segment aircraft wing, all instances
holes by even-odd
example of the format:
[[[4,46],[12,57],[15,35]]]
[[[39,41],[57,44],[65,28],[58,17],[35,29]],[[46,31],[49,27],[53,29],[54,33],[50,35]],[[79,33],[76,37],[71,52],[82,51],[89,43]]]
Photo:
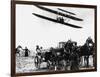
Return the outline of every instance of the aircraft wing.
[[[31,13],[34,15],[43,19],[44,19],[54,22],[62,24],[68,26],[76,28],[82,28],[82,27],[74,25],[69,23],[64,23],[66,22],[62,23],[57,21],[57,20],[44,16],[34,13]]]
[[[76,14],[65,10],[60,8],[57,9],[67,13],[74,15],[76,15]]]
[[[37,7],[43,10],[56,14],[69,18],[75,20],[79,21],[83,21],[84,20],[79,18],[66,14],[65,14],[61,12],[56,11],[45,7],[38,5],[34,5]]]

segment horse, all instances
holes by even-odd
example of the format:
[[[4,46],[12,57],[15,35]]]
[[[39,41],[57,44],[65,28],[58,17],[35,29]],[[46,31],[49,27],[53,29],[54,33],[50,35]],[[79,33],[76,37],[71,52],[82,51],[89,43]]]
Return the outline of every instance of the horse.
[[[15,53],[17,56],[17,53],[20,57],[21,55],[21,51],[23,51],[22,47],[20,45],[14,50],[16,51]]]
[[[84,45],[80,47],[80,56],[82,57],[83,55],[84,59],[84,63],[86,67],[89,67],[89,58],[91,54],[93,56],[94,51],[93,53],[94,49],[94,44],[92,40],[93,39],[88,38],[90,39],[87,39],[85,44]]]
[[[15,51],[17,52],[14,52],[20,56],[20,49],[19,51],[16,47]]]
[[[67,59],[69,62],[70,70],[79,70],[79,47],[77,46],[77,42],[69,40],[65,45],[64,48],[66,52],[67,54],[68,52],[68,57],[67,55],[68,59]]]
[[[18,53],[19,56],[23,56],[28,57],[30,52],[30,50],[26,48],[24,49],[20,46],[19,46],[14,50],[16,51],[15,54],[17,55]]]
[[[48,68],[50,69],[59,70],[66,69],[67,64],[66,66],[67,62],[68,64],[69,58],[69,53],[65,52],[64,48],[54,48],[49,51],[51,52],[47,52],[45,53],[45,57],[44,57],[46,62],[48,62]]]

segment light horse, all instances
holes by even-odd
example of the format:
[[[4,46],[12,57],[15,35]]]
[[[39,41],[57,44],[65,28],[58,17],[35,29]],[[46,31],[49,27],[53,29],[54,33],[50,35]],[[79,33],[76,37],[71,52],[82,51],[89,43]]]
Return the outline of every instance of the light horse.
[[[20,45],[16,48],[16,52],[15,52],[17,56],[22,57],[20,56],[25,56],[26,51],[26,47],[24,50]],[[29,55],[30,51],[30,50],[27,49],[27,55]]]
[[[15,51],[16,55],[22,56],[21,55],[21,51],[23,51],[22,47],[19,45],[16,49],[16,53]]]

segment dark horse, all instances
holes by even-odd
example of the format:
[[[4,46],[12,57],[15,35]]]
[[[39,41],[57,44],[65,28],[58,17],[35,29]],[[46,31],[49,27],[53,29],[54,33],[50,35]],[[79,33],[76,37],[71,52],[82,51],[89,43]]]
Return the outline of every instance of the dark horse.
[[[68,66],[70,66],[70,63],[72,63],[71,67],[72,66],[72,71],[74,68],[73,65],[75,62],[78,62],[75,59],[77,55],[76,56],[77,52],[75,52],[77,48],[77,46],[76,45],[78,44],[76,42],[73,42],[74,41],[68,40],[68,42],[66,42],[66,44],[64,45],[64,47],[61,48],[53,48],[50,50],[50,52],[47,52],[45,53],[45,58],[47,62],[51,62],[51,65],[50,66],[53,66],[55,70],[68,70]],[[72,55],[72,52],[76,53],[76,54]],[[74,62],[72,62],[73,60]],[[74,56],[74,59],[73,59]],[[76,67],[76,66],[75,66]],[[76,68],[75,69],[76,69]]]
[[[70,64],[69,67],[70,65],[70,70],[79,70],[79,53],[78,49],[77,42],[69,40],[68,39],[67,44],[66,42],[64,49],[65,47],[66,53],[70,54],[67,56],[69,56],[68,59]]]
[[[94,51],[93,53],[94,49],[94,44],[91,38],[89,38],[85,41],[87,42],[82,46],[80,48],[80,56],[82,57],[83,55],[84,59],[84,63],[86,67],[89,67],[89,58],[91,54],[93,56]]]
[[[64,67],[66,63],[65,63],[68,58],[68,54],[64,52],[64,48],[54,48],[50,49],[50,52],[46,52],[44,56],[45,60],[45,62],[48,62],[48,67],[49,69],[60,70]]]

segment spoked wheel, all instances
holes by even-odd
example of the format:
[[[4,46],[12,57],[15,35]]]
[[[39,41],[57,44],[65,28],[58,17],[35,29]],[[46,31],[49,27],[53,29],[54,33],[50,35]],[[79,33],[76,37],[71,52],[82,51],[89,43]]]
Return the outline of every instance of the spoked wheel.
[[[34,61],[35,63],[35,67],[39,69],[40,67],[41,62],[39,57],[37,55],[34,60],[36,61]]]

